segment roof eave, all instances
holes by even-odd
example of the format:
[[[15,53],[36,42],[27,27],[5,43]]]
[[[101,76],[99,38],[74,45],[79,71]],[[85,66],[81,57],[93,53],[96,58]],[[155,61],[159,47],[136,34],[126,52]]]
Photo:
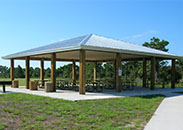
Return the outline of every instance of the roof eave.
[[[92,50],[104,51],[105,53],[105,51],[108,52],[124,53],[127,54],[133,54],[145,56],[158,57],[160,57],[172,59],[183,59],[183,56],[178,56],[171,54],[173,55],[169,54],[171,55],[161,54],[146,52],[136,51],[130,50],[118,49],[110,48],[98,47],[85,45],[81,45],[81,49]]]
[[[38,55],[42,55],[52,53],[54,53],[68,51],[72,51],[80,49],[93,50],[101,51],[121,53],[132,54],[147,56],[161,57],[165,58],[176,59],[183,59],[183,56],[170,55],[153,53],[145,52],[144,54],[144,52],[129,50],[119,49],[109,48],[99,47],[84,45],[80,44],[82,45],[71,46],[69,47],[65,47],[54,49],[50,49],[41,51],[37,51],[29,53],[17,54],[16,53],[14,54],[8,55],[1,58],[4,59],[13,59],[23,57]]]
[[[81,46],[79,45],[75,45],[77,46],[62,47],[63,48],[50,49],[39,51],[32,52],[28,53],[18,54],[14,53],[16,54],[12,54],[2,57],[2,59],[8,60],[9,59],[13,59],[23,57],[31,56],[38,55],[42,55],[52,53],[62,52],[67,51],[72,51],[76,50],[81,49]]]

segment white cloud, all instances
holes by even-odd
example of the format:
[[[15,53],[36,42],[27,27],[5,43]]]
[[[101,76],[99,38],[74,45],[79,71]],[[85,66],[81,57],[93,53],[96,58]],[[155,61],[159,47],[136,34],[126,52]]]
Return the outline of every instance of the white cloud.
[[[155,30],[154,30],[150,30],[144,33],[134,35],[121,38],[124,39],[134,39],[144,37],[148,35],[154,34],[158,34],[160,32]]]

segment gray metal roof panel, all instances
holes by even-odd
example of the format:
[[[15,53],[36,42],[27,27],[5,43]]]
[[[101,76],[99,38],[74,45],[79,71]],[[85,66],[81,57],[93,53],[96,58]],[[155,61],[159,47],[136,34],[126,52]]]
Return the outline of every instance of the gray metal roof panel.
[[[23,51],[9,55],[8,55],[2,58],[8,59],[9,58],[14,58],[24,56],[37,54],[41,53],[45,53],[54,52],[52,51],[57,50],[61,48],[66,49],[64,48],[69,48],[69,47],[73,48],[73,46],[77,46],[80,45],[81,42],[87,38],[88,38],[89,35],[86,35],[82,36],[74,38],[68,39],[54,43],[47,45],[31,49],[24,51]]]
[[[151,48],[150,48],[143,46],[130,43],[119,40],[115,40],[110,38],[108,38],[101,36],[95,35],[93,34],[90,38],[85,44],[85,45],[90,46],[96,47],[107,48],[123,50],[134,52],[140,52],[146,54],[144,53],[154,54],[158,54],[164,56],[162,55],[176,56],[178,55],[173,54],[163,51]]]
[[[86,36],[82,36],[74,38],[61,41],[47,45],[36,48],[35,48],[28,50],[17,53],[14,54],[24,53],[33,52],[45,50],[52,49],[60,48],[65,47],[77,45],[78,45],[89,35],[84,35]]]

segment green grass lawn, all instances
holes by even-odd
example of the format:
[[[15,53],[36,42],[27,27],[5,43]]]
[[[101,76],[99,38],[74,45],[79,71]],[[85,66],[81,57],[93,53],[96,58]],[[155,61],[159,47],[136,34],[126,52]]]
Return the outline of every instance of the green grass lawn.
[[[33,130],[51,129],[54,130],[62,129],[73,130],[91,130],[89,129],[98,130],[133,130],[142,130],[149,120],[161,102],[165,97],[161,95],[152,95],[141,97],[130,97],[107,99],[99,100],[81,101],[75,102],[38,96],[26,94],[15,93],[13,94],[4,94],[0,95],[0,130],[5,129]]]
[[[19,86],[25,86],[25,78],[16,78],[14,79],[19,81]],[[1,81],[10,81],[10,78],[0,78]],[[31,81],[40,80],[39,78],[30,78]],[[60,80],[62,78],[57,78],[57,80]],[[46,78],[45,80],[51,80],[47,78]]]
[[[18,78],[14,79],[19,81],[19,86],[25,86],[25,78]],[[0,78],[0,80],[5,81],[9,80],[10,82],[10,79],[8,78]],[[29,80],[34,81],[35,80],[39,80],[39,78],[32,78]]]

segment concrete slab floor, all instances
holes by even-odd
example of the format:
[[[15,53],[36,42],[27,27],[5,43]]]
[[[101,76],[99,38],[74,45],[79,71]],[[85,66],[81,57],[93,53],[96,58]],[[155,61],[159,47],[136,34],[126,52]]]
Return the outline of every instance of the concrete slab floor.
[[[20,88],[16,88],[6,87],[6,93],[24,93],[36,95],[49,97],[61,99],[73,101],[84,100],[100,99],[113,98],[119,97],[132,96],[140,96],[144,95],[159,94],[169,95],[173,93],[171,92],[178,91],[183,91],[183,88],[179,88],[173,89],[167,88],[163,89],[161,88],[157,88],[154,90],[153,91],[148,88],[146,88],[138,87],[133,90],[122,91],[121,93],[115,92],[115,90],[105,90],[105,91],[101,93],[92,92],[86,92],[86,94],[84,95],[80,95],[79,92],[74,91],[70,90],[57,90],[57,92],[52,92],[48,93],[44,92],[44,89],[33,90],[25,89],[25,87],[23,86],[18,87]],[[1,94],[3,94],[1,90],[0,93]]]

